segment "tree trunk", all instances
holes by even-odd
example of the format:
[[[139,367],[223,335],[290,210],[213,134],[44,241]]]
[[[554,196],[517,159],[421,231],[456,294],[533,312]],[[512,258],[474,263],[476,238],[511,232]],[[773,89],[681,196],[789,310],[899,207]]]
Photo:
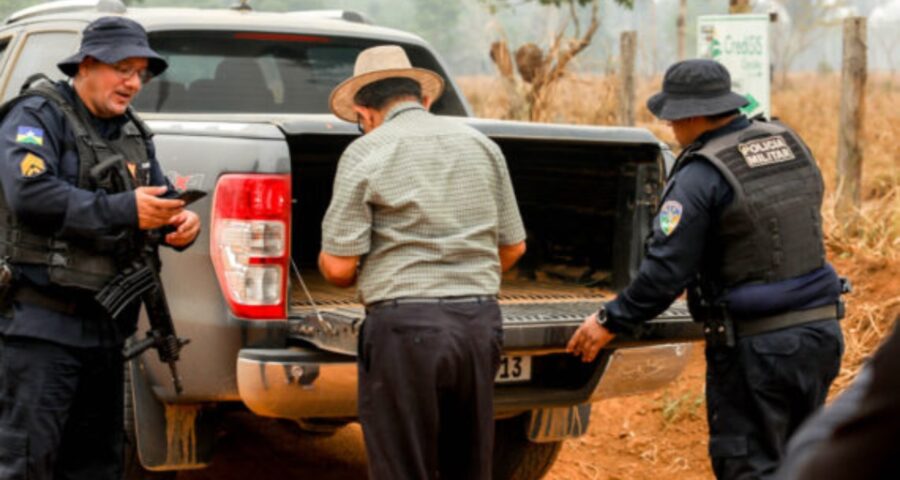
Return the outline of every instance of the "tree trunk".
[[[862,155],[860,143],[864,121],[865,89],[867,73],[866,42],[866,20],[863,16],[844,19],[843,34],[842,84],[837,164],[837,189],[838,197],[835,207],[838,220],[846,227],[854,225],[859,213],[860,201],[860,187],[862,168]]]
[[[621,87],[620,124],[626,126],[634,126],[635,122],[634,108],[636,95],[635,94],[635,56],[637,39],[637,35],[635,31],[626,31],[621,33],[620,42],[621,57],[620,60],[620,82]]]
[[[737,14],[750,13],[752,10],[750,3],[750,0],[729,0],[729,14]]]

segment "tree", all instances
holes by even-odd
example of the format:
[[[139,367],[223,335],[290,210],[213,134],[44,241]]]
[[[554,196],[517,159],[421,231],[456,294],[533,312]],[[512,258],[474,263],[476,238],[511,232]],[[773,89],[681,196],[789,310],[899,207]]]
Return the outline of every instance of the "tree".
[[[534,121],[540,120],[545,109],[550,87],[565,75],[571,61],[589,46],[600,25],[600,17],[599,12],[601,0],[537,0],[546,7],[559,10],[566,9],[568,13],[556,29],[548,46],[544,49],[532,42],[524,43],[515,49],[515,55],[511,54],[508,43],[504,38],[493,42],[490,49],[490,57],[497,67],[510,95],[510,106],[506,118],[527,119]],[[510,8],[509,0],[481,0],[492,13],[503,8]],[[586,27],[582,31],[582,24],[578,14],[578,9],[590,6],[590,12]],[[629,9],[633,9],[633,0],[613,0],[618,4]]]
[[[752,10],[751,0],[729,0],[729,13],[733,14],[737,14],[750,13]]]
[[[846,2],[842,0],[782,0],[781,3],[788,18],[783,18],[779,15],[778,23],[773,30],[773,57],[776,68],[781,74],[780,83],[784,84],[787,80],[787,74],[797,57],[820,39],[825,30],[839,25],[847,10]]]

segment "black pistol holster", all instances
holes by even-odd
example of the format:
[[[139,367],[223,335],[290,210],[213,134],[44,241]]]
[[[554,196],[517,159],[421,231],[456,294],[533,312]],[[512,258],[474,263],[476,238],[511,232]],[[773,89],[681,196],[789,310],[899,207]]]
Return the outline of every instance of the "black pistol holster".
[[[688,289],[688,306],[694,321],[705,324],[703,329],[707,347],[733,347],[736,343],[737,336],[733,318],[729,314],[727,307],[723,304],[715,304],[707,299],[714,296],[707,293],[711,288],[698,279],[696,283]]]
[[[735,347],[737,338],[735,324],[733,319],[728,313],[727,308],[723,305],[704,305],[700,307],[706,310],[703,321],[704,325],[704,333],[706,344],[710,347]]]

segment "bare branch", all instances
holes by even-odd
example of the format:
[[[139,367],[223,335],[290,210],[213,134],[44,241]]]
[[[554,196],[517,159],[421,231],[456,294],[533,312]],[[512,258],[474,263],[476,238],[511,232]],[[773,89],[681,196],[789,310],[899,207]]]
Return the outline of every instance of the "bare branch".
[[[573,19],[575,30],[575,37],[580,37],[580,22],[578,18],[575,6],[575,0],[569,1],[570,13],[572,19]]]

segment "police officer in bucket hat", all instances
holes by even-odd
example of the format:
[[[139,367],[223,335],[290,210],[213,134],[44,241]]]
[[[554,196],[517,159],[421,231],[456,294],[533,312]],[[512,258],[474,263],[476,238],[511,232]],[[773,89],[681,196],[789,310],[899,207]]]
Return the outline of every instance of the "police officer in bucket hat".
[[[60,70],[72,78],[71,82],[39,81],[0,108],[0,267],[9,274],[0,299],[0,478],[120,480],[123,473],[123,343],[135,330],[141,301],[134,301],[115,317],[94,300],[97,293],[112,281],[150,234],[161,238],[161,243],[180,250],[191,245],[200,230],[199,216],[184,209],[184,202],[170,197],[177,195],[158,164],[148,128],[128,107],[145,82],[167,69],[166,61],[149,47],[146,33],[138,23],[123,17],[101,17],[85,27],[79,52],[57,64]]]
[[[568,350],[586,361],[593,361],[600,349],[618,334],[641,335],[642,323],[657,316],[687,289],[689,306],[694,319],[705,324],[707,371],[706,399],[710,434],[709,453],[717,479],[753,479],[770,477],[778,466],[788,440],[804,419],[824,402],[829,387],[839,370],[844,341],[837,319],[843,316],[842,294],[843,282],[825,259],[820,210],[823,193],[822,177],[811,152],[795,132],[779,122],[748,118],[739,111],[749,102],[731,90],[730,73],[716,61],[695,59],[673,64],[665,74],[662,91],[651,97],[646,105],[655,116],[668,121],[682,150],[664,190],[639,274],[617,297],[585,320],[568,343]]]

